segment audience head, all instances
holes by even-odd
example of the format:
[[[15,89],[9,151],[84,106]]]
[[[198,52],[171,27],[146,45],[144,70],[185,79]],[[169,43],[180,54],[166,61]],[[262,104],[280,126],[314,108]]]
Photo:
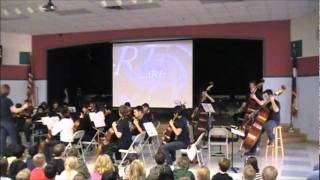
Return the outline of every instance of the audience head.
[[[17,144],[10,144],[7,148],[7,156],[13,156],[17,158],[18,158],[18,159],[23,157],[25,151],[25,147],[23,145]]]
[[[105,172],[112,172],[114,170],[112,161],[109,155],[107,155],[103,154],[105,155],[100,155],[98,156],[94,165],[94,171],[99,173],[102,174]]]
[[[159,151],[155,154],[154,158],[157,164],[159,165],[163,165],[165,162],[165,154],[163,152]]]
[[[86,178],[80,174],[78,174],[74,176],[73,180],[86,180]]]
[[[52,164],[50,164],[50,163],[46,165],[44,170],[45,176],[49,179],[54,179],[57,173],[57,171],[56,167]]]
[[[36,154],[33,158],[33,162],[36,168],[37,167],[43,167],[44,166],[46,162],[45,163],[45,158],[44,154],[40,153]]]
[[[230,160],[226,159],[227,158],[222,158],[219,162],[218,164],[221,171],[224,172],[225,172],[229,169],[230,165]]]
[[[53,154],[55,157],[59,157],[62,156],[63,153],[65,149],[65,145],[63,144],[58,144],[54,146],[53,150]]]
[[[67,156],[68,154],[68,158],[70,156],[76,157],[79,157],[79,153],[77,149],[73,147],[74,148],[70,148],[72,149],[68,150]]]
[[[145,177],[144,165],[143,164],[140,160],[137,159],[133,161],[130,165],[129,176],[129,180],[137,180],[143,178],[141,177]]]
[[[131,106],[130,102],[125,102],[124,105],[130,108]]]
[[[10,86],[8,84],[4,84],[0,86],[0,95],[3,96],[8,96],[10,93]]]
[[[256,172],[254,168],[250,165],[246,165],[244,168],[243,175],[244,180],[254,180],[256,175]]]
[[[258,166],[258,162],[256,157],[252,156],[248,156],[246,160],[245,165],[251,165],[257,173],[260,171],[259,167]]]
[[[210,171],[206,166],[203,166],[199,167],[196,171],[196,179],[199,180],[209,180],[210,178]]]
[[[30,174],[30,170],[26,168],[24,169],[23,169],[17,173],[16,177],[14,178],[17,180],[29,180]]]
[[[113,180],[117,179],[117,176],[115,172],[104,172],[102,175],[101,180]]]
[[[181,156],[178,160],[177,165],[178,163],[178,166],[182,169],[189,169],[190,163],[189,159],[185,156]]]
[[[170,180],[174,179],[174,175],[172,170],[171,170],[170,166],[165,166],[160,170],[159,174],[159,178],[157,179],[162,180]]]
[[[76,167],[78,162],[76,157],[72,156],[68,157],[67,157],[64,164],[65,168],[65,170],[74,170]]]
[[[1,157],[0,160],[0,176],[4,176],[7,175],[8,165],[8,161],[6,157]]]
[[[265,180],[276,180],[278,173],[277,169],[275,167],[271,166],[268,166],[264,168],[262,172],[262,179]]]
[[[129,154],[127,157],[129,163],[132,163],[134,160],[139,159],[139,155],[137,154]]]

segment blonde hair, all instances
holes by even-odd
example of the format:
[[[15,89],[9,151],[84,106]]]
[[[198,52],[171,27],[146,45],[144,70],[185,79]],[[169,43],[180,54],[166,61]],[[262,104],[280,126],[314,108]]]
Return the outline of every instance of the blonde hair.
[[[15,177],[16,179],[17,180],[28,180],[30,176],[30,170],[27,168],[23,168],[25,169],[20,170]]]
[[[45,163],[45,158],[44,154],[40,153],[39,153],[35,155],[32,159],[35,166],[36,167],[40,167],[44,166],[46,162]]]
[[[181,156],[178,160],[177,165],[178,163],[178,166],[182,169],[189,169],[190,163],[189,159],[185,156]]]
[[[97,158],[97,159],[94,165],[94,171],[99,172],[97,173],[103,174],[105,172],[109,172],[113,171],[113,164],[111,159],[109,155],[99,155]]]
[[[128,180],[138,180],[145,179],[145,172],[143,163],[139,160],[137,159],[131,162],[133,163],[130,164],[130,168],[128,176]]]
[[[199,167],[196,171],[196,174],[197,180],[209,180],[210,178],[210,173],[209,169],[205,166],[203,166]]]
[[[265,180],[276,180],[278,175],[278,172],[276,168],[272,166],[268,166],[264,168],[262,172],[262,179]]]
[[[256,175],[256,172],[252,165],[246,165],[244,168],[243,174],[243,178],[246,180],[254,180]]]
[[[66,170],[74,170],[76,167],[78,162],[76,157],[70,156],[71,157],[67,157],[64,164]]]

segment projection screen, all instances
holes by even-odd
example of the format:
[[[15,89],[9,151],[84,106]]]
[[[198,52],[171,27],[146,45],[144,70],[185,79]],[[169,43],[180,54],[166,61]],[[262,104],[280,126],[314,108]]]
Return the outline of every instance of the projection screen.
[[[124,43],[117,43],[113,44],[113,106],[118,107],[126,102],[130,102],[132,106],[140,105],[146,102],[152,107],[165,108],[170,108],[181,102],[184,103],[188,107],[192,107],[192,48],[192,40],[180,40],[178,41],[168,41]]]

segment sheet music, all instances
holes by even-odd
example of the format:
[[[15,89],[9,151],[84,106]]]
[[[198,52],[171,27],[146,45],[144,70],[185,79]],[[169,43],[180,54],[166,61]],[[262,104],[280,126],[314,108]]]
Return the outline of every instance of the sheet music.
[[[42,124],[47,126],[48,129],[52,129],[54,125],[60,121],[59,117],[58,116],[54,116],[52,117],[43,117],[41,118]]]
[[[158,135],[158,133],[153,123],[151,122],[147,122],[142,125],[144,126],[147,133],[149,137],[153,137]]]
[[[202,106],[205,111],[206,112],[215,113],[215,110],[214,109],[210,103],[201,103]]]
[[[93,112],[89,113],[90,120],[94,122],[95,129],[96,128],[104,127],[106,126],[105,123],[105,119],[104,115],[102,111],[100,111],[96,113]]]
[[[231,131],[232,133],[242,137],[246,136],[245,135],[243,131],[232,128],[231,127]]]

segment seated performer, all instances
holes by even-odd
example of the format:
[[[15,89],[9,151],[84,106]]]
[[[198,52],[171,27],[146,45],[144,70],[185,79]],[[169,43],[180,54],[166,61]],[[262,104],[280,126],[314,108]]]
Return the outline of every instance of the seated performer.
[[[115,153],[116,159],[116,160],[120,160],[121,158],[121,153],[117,150],[122,149],[128,149],[130,146],[132,142],[132,135],[130,131],[129,124],[129,119],[130,111],[128,107],[122,104],[119,108],[119,114],[120,118],[117,122],[113,122],[112,124],[112,128],[108,131],[108,133],[112,133],[116,140],[107,144],[102,147],[102,152],[107,154],[111,157],[113,157],[113,153]]]
[[[172,165],[173,161],[177,160],[176,159],[176,150],[187,148],[190,142],[189,135],[188,126],[188,122],[185,116],[184,109],[182,106],[176,106],[174,109],[174,116],[178,118],[175,118],[175,121],[171,120],[169,121],[169,125],[173,132],[176,137],[176,139],[161,146],[161,151],[165,154],[166,158],[166,161],[168,165]]]
[[[133,109],[133,113],[134,117],[133,118],[133,122],[132,131],[133,135],[136,135],[145,131],[144,125],[143,124],[147,122],[151,122],[150,118],[149,120],[148,118],[144,113],[143,108],[142,106],[138,106]]]
[[[273,129],[280,124],[280,105],[279,101],[276,100],[273,91],[270,89],[268,89],[264,91],[263,94],[264,101],[261,102],[266,103],[267,103],[266,106],[270,112],[268,118],[266,122],[263,126],[261,136],[263,132],[266,131],[269,141],[268,145],[272,145],[274,141],[275,137],[275,136],[273,133]],[[260,139],[262,138],[259,138],[257,142],[254,146],[247,154],[252,155],[254,155],[256,152],[257,147],[260,143]]]
[[[144,114],[147,118],[148,119],[150,120],[148,121],[155,123],[154,120],[154,116],[150,109],[150,107],[148,103],[145,103],[142,105]]]
[[[52,146],[53,148],[56,144],[60,144],[61,143],[66,145],[70,142],[72,141],[73,132],[74,122],[70,116],[70,112],[69,111],[66,107],[62,109],[62,119],[57,123],[52,125],[54,126],[50,129],[49,130],[49,134],[47,139],[46,140],[47,143],[45,147],[45,154],[47,161],[51,160],[51,153],[50,153]],[[53,139],[56,135],[60,134],[60,139],[58,140]]]

